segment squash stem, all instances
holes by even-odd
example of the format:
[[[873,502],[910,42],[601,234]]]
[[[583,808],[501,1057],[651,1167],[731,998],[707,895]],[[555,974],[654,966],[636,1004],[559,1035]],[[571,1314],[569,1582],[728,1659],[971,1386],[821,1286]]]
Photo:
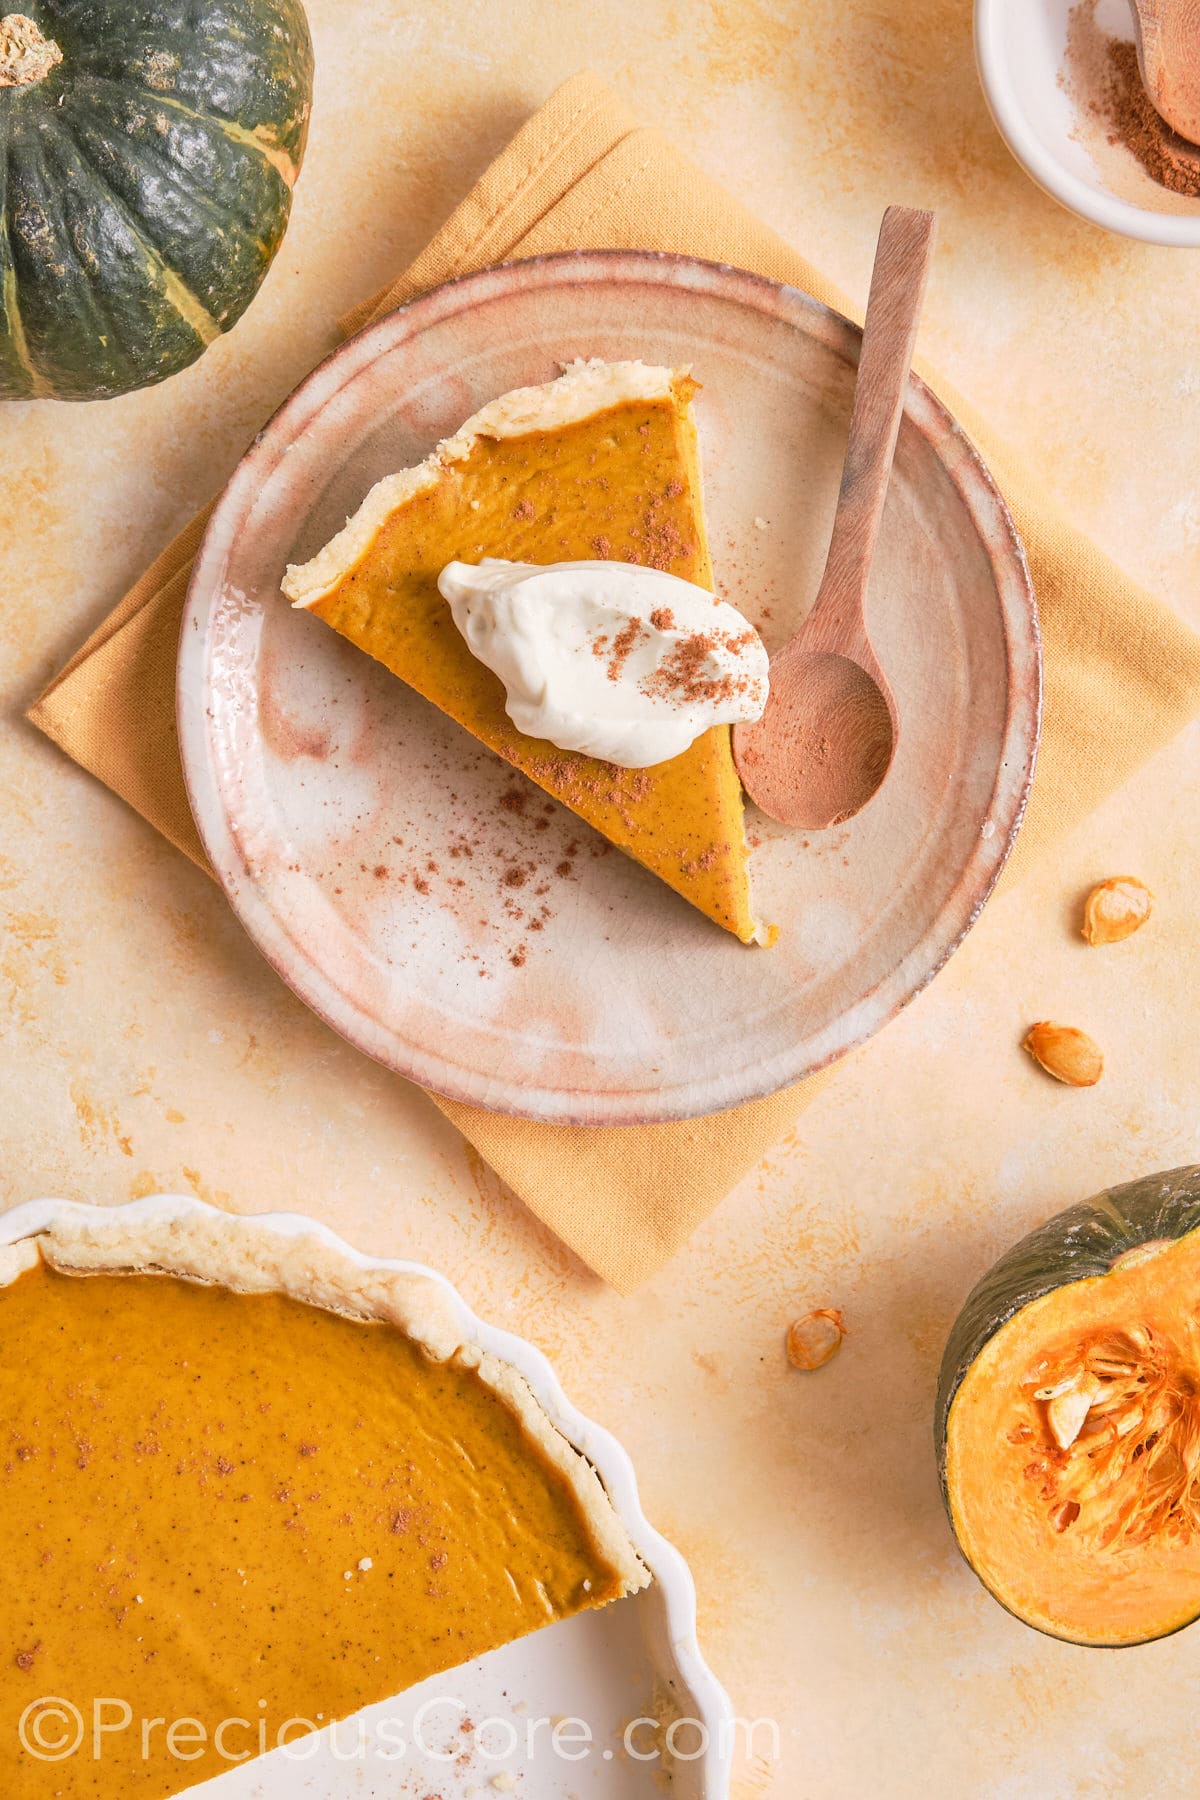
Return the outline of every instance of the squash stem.
[[[0,88],[15,88],[31,86],[44,79],[64,58],[58,43],[45,37],[36,22],[24,14],[15,13],[0,18]]]

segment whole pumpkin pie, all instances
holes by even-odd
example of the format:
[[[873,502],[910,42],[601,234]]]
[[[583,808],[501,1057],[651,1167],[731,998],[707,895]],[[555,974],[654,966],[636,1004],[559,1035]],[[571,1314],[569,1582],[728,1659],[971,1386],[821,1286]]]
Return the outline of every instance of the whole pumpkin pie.
[[[0,1659],[0,1793],[8,1800],[172,1795],[276,1744],[281,1725],[338,1719],[545,1625],[637,1590],[650,1579],[592,1466],[557,1430],[516,1369],[466,1341],[441,1284],[421,1274],[365,1270],[318,1237],[288,1239],[257,1224],[189,1211],[127,1221],[66,1215],[42,1234],[0,1251],[0,1578],[6,1639]],[[67,1727],[36,1704],[47,1695],[70,1702],[88,1723],[81,1752],[52,1762],[33,1752],[61,1745]],[[93,1706],[102,1700],[101,1757],[91,1756]]]
[[[682,754],[649,768],[625,768],[522,734],[507,716],[503,683],[467,647],[438,588],[438,575],[451,561],[477,562],[486,557],[541,564],[606,559],[652,567],[712,590],[712,574],[703,519],[698,444],[691,402],[697,385],[688,374],[634,362],[573,363],[556,381],[507,393],[485,406],[419,464],[378,481],[343,530],[306,564],[288,566],[283,592],[368,653],[742,942],[769,943],[775,934],[753,911],[742,797],[727,724],[709,728]]]

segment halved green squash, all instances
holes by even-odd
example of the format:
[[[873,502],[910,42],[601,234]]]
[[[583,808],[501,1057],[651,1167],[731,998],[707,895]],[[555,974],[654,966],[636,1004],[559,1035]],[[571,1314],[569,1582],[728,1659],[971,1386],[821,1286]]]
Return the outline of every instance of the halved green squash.
[[[942,1363],[936,1414],[936,1441],[944,1499],[961,1551],[992,1594],[1019,1619],[1051,1635],[1085,1645],[1125,1646],[1164,1636],[1200,1616],[1200,1165],[1144,1177],[1058,1214],[1011,1249],[972,1290],[952,1331]]]
[[[156,382],[187,366],[240,317],[261,284],[284,234],[307,133],[313,70],[312,48],[301,0],[19,0],[21,10],[7,13],[0,4],[0,399],[109,397]]]

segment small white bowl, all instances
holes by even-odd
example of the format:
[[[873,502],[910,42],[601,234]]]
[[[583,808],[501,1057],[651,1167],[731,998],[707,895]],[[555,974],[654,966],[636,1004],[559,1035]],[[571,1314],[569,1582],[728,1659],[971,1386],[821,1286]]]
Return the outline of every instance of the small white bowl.
[[[1103,132],[1071,93],[1066,77],[1068,24],[1074,0],[975,0],[974,24],[976,54],[983,90],[997,126],[1018,161],[1043,189],[1069,209],[1104,228],[1153,244],[1200,247],[1200,200],[1167,192],[1142,170],[1131,153],[1104,144]],[[1130,0],[1100,0],[1095,24],[1110,36],[1132,40],[1134,33]]]

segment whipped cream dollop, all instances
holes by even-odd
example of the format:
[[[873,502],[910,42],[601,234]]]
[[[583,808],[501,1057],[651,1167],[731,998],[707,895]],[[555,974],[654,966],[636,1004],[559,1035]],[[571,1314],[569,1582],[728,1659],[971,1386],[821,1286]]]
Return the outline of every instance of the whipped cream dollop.
[[[533,564],[486,558],[476,565],[454,560],[441,571],[438,585],[472,654],[490,668],[505,685],[507,715],[524,734],[628,768],[646,768],[676,757],[711,726],[761,718],[768,695],[768,656],[756,631],[735,608],[680,577],[638,565],[605,560]]]

